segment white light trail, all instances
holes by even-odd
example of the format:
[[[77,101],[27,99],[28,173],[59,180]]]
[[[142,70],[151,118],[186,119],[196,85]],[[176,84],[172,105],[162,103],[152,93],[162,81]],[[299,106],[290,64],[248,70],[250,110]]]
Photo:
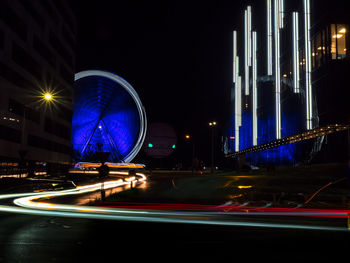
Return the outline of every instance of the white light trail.
[[[88,185],[83,186],[79,186],[73,189],[58,191],[51,191],[39,193],[29,193],[19,194],[18,198],[14,200],[14,204],[23,207],[27,208],[42,209],[53,209],[69,211],[75,211],[86,210],[92,212],[94,208],[86,206],[56,204],[39,202],[33,202],[34,200],[46,198],[51,198],[61,196],[70,195],[74,195],[97,191],[103,189],[105,190],[113,188],[132,184],[138,182],[142,182],[146,181],[146,176],[141,173],[135,173],[139,177],[138,179],[134,176],[127,177],[123,180],[121,179],[109,181]],[[99,210],[94,211],[96,212],[101,212],[100,207]],[[126,171],[124,175],[128,174]],[[14,199],[14,196],[10,197]]]
[[[311,69],[311,38],[310,33],[311,27],[310,0],[304,0],[304,13],[305,45],[305,80],[306,102],[306,126],[307,130],[313,129],[312,119],[313,117],[312,92]]]
[[[267,75],[270,75],[270,77],[273,73],[272,53],[272,38],[273,40],[272,31],[272,5],[271,1],[273,0],[267,0]]]
[[[17,213],[34,215],[55,216],[77,218],[97,219],[127,221],[140,222],[158,222],[212,225],[255,227],[290,229],[303,229],[333,231],[348,231],[347,227],[307,225],[303,224],[280,223],[239,220],[236,218],[230,218],[227,216],[245,216],[249,215],[262,216],[266,218],[270,216],[326,216],[347,217],[349,212],[345,210],[333,211],[327,211],[311,210],[306,211],[288,210],[283,211],[273,210],[267,212],[259,211],[259,208],[254,208],[250,211],[216,212],[206,211],[202,212],[198,211],[191,211],[187,212],[177,211],[173,211],[151,210],[147,209],[139,210],[123,208],[105,207],[85,206],[61,204],[50,203],[46,203],[41,199],[74,194],[80,194],[101,189],[101,183],[83,186],[74,189],[37,193],[24,193],[5,195],[0,195],[0,199],[9,198],[15,198],[14,203],[22,207],[0,206],[0,212]],[[104,182],[106,189],[114,187],[121,186],[125,183],[129,184],[129,182],[124,182],[120,180]],[[135,173],[140,177],[139,181],[143,181],[147,178],[141,173]],[[242,208],[233,206],[232,209]]]
[[[252,114],[253,138],[253,146],[257,145],[258,132],[257,113],[257,95],[258,97],[257,88],[257,32],[253,31],[252,34],[252,46],[253,44],[252,53],[253,51],[252,58],[253,63],[252,66],[252,71],[253,85],[252,92],[253,98],[252,109],[253,113]]]
[[[274,20],[275,49],[275,107],[276,129],[276,139],[281,139],[281,113],[280,92],[281,86],[280,73],[280,20],[280,14],[279,10],[280,10],[279,6],[280,0],[274,0]]]
[[[347,227],[308,225],[286,223],[254,222],[243,220],[233,220],[229,221],[224,219],[213,219],[213,216],[219,216],[224,214],[221,212],[214,213],[202,212],[161,212],[133,211],[129,209],[115,209],[107,208],[99,211],[100,213],[92,212],[91,207],[87,207],[91,210],[77,209],[77,212],[53,211],[48,208],[40,208],[40,210],[28,209],[20,207],[0,206],[0,211],[5,212],[46,216],[54,216],[76,218],[111,220],[141,222],[173,223],[199,224],[206,225],[238,226],[249,227],[259,227],[268,228],[289,229],[314,230],[348,232]],[[247,213],[242,212],[233,214],[237,215],[247,216]],[[264,213],[256,213],[256,215],[267,215]],[[283,215],[281,212],[275,215]]]
[[[299,60],[299,17],[298,12],[294,12],[292,13],[293,25],[293,79],[294,93],[299,93],[300,91],[300,79]]]

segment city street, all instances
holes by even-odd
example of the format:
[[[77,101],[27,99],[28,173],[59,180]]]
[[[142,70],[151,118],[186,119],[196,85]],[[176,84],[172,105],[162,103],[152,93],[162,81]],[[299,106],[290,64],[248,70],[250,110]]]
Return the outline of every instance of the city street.
[[[212,260],[216,261],[221,259],[242,260],[249,260],[278,259],[284,262],[298,259],[304,261],[330,260],[334,262],[347,257],[350,240],[348,233],[323,231],[278,229],[198,225],[146,223],[77,219],[39,216],[17,215],[10,215],[1,213],[0,222],[0,262],[75,262],[84,260],[93,261],[110,260],[110,256],[134,261],[147,259],[158,260]]]
[[[96,262],[177,263],[262,262],[342,262],[349,258],[350,248],[350,2],[343,0],[324,1],[312,0],[148,1],[0,0],[0,263]]]
[[[261,260],[265,258],[285,260],[338,260],[347,254],[347,249],[350,244],[350,236],[347,230],[347,218],[288,216],[278,216],[265,213],[257,215],[235,214],[221,209],[221,213],[186,211],[190,214],[177,215],[171,212],[160,217],[153,214],[154,218],[168,218],[170,223],[152,222],[135,218],[130,221],[119,220],[89,219],[83,217],[70,218],[69,212],[64,215],[54,216],[54,211],[46,216],[0,213],[0,235],[1,253],[0,262],[75,262],[82,259],[91,260],[107,259],[111,256],[127,256],[133,260],[156,259],[192,259],[196,260],[243,259]],[[127,191],[117,193],[125,205],[126,197],[131,201],[140,202],[141,198],[147,212],[147,205],[155,201],[155,192],[159,193],[159,198],[164,199],[162,204],[167,204],[166,200],[174,202],[176,200],[184,204],[182,209],[191,201],[198,201],[201,194],[205,197],[201,201],[204,206],[207,196],[197,188],[195,198],[190,198],[190,193],[181,192],[176,195],[172,191],[177,191],[189,183],[194,187],[193,181],[200,182],[204,193],[210,190],[237,186],[252,179],[247,177],[195,177],[188,177],[183,176],[160,176],[139,185],[141,188],[123,188]],[[207,207],[220,207],[213,204],[223,202],[218,191],[216,198],[212,197],[212,205]],[[84,197],[80,198],[74,197],[71,201],[78,202],[89,199]],[[253,178],[257,182],[263,183],[268,178]],[[65,205],[69,204],[69,197],[63,197]],[[54,198],[50,202],[61,203],[59,198]],[[131,209],[129,215],[126,211],[124,216],[133,216]],[[129,202],[129,209],[137,203]],[[113,205],[118,206],[118,201],[113,201]],[[100,191],[90,193],[97,196]],[[223,193],[227,194],[227,188]],[[214,222],[225,222],[220,224]]]

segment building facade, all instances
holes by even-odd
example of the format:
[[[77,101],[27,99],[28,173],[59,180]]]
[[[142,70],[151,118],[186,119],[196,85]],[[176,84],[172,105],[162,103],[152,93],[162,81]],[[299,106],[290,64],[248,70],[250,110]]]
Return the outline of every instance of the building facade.
[[[245,155],[252,164],[272,162],[279,164],[293,164],[301,162],[309,162],[317,159],[321,161],[330,160],[335,161],[346,160],[348,148],[348,130],[343,128],[342,132],[329,134],[323,131],[334,125],[346,126],[350,124],[350,108],[348,104],[350,82],[347,77],[350,73],[349,54],[349,39],[348,26],[350,22],[345,1],[336,0],[331,4],[314,0],[289,1],[285,0],[266,0],[262,9],[261,3],[248,5],[242,16],[243,24],[233,31],[233,68],[232,111],[225,146],[225,153],[229,155],[262,145],[261,149]],[[283,141],[305,133],[318,133],[311,139],[304,135],[305,140],[289,140],[294,143],[283,143]],[[267,23],[261,23],[262,18]]]
[[[67,164],[71,162],[71,129],[73,90],[75,66],[76,23],[75,18],[67,1],[61,0],[55,1],[1,0],[0,17],[0,149],[0,162],[5,163],[15,163],[24,160],[40,162]],[[45,101],[42,95],[48,92],[52,95],[52,101]]]

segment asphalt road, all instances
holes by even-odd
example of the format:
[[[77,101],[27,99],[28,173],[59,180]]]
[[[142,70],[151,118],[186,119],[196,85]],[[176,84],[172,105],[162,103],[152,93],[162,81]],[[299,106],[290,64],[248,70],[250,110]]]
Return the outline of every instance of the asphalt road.
[[[142,189],[137,189],[130,195],[127,191],[116,196],[115,201],[119,200],[141,202],[145,201],[164,202],[191,203],[218,204],[222,204],[229,201],[233,204],[241,204],[249,202],[248,206],[263,206],[269,204],[276,207],[295,207],[300,206],[311,208],[329,208],[348,209],[350,204],[350,188],[344,180],[336,184],[330,185],[321,191],[305,206],[304,203],[320,189],[339,178],[315,176],[311,178],[309,176],[273,176],[251,175],[206,175],[200,176],[182,175],[171,174],[156,174],[150,177],[145,185]]]
[[[334,262],[348,258],[350,243],[350,233],[345,231],[316,230],[292,228],[276,228],[239,225],[231,226],[200,224],[166,223],[134,222],[111,220],[42,216],[0,213],[0,262],[77,262],[130,261],[135,262],[148,260],[165,262],[176,261],[186,262],[191,261],[219,262],[223,260],[238,261],[260,261],[265,260],[282,262],[295,261],[305,262],[324,261]],[[178,179],[159,182],[150,181],[150,189],[152,194],[158,194],[163,190],[171,200],[176,200],[185,193],[190,200],[198,199],[196,193],[205,192],[209,196],[219,192],[207,192],[214,181],[210,180],[203,184],[196,180],[197,184],[190,183],[198,192],[188,191],[188,180],[183,181]],[[227,218],[233,222],[237,220],[247,222],[296,223],[312,225],[321,225],[340,226],[346,229],[346,218],[339,219],[325,218],[320,219],[298,218],[284,218],[274,217],[272,221],[263,217],[237,217],[228,215]],[[222,189],[224,198],[233,191],[237,191],[235,178],[228,178],[230,183],[218,182],[214,189]],[[146,196],[141,193],[137,199]],[[246,183],[241,178],[239,184]],[[204,196],[202,200],[206,200],[208,196]]]
[[[332,262],[348,258],[350,243],[349,233],[323,231],[276,229],[244,227],[238,227],[152,223],[144,223],[80,219],[7,214],[0,214],[0,262],[104,262],[129,261],[136,262],[148,260],[165,262],[179,260],[186,262],[190,260],[201,260],[215,262],[222,260],[260,260],[286,262],[291,261],[310,262],[328,260]]]

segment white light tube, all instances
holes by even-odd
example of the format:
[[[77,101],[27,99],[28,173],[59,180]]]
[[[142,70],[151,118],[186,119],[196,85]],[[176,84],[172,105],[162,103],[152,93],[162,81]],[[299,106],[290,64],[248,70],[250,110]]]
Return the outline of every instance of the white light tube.
[[[253,109],[252,115],[253,135],[252,134],[253,140],[253,146],[257,145],[258,130],[257,115],[257,95],[258,97],[257,90],[257,32],[253,31],[252,34],[252,71],[253,85],[252,92],[253,96],[252,111]]]
[[[241,84],[241,78],[242,77],[238,76],[235,88],[235,151],[238,152],[239,150],[239,128],[241,125],[241,91],[242,93]]]
[[[299,93],[300,91],[300,79],[299,60],[299,19],[298,12],[294,12],[292,13],[293,23],[293,71],[294,93]]]
[[[284,0],[279,0],[279,27],[281,30],[284,26]]]
[[[272,51],[272,9],[272,5],[271,1],[273,0],[267,0],[267,75],[271,75],[270,76],[273,74]]]
[[[235,76],[236,79],[236,84],[238,82],[239,68],[239,58],[237,55],[235,61],[236,59],[236,68],[235,66],[236,73],[235,71],[236,77]]]
[[[274,0],[274,20],[275,48],[275,107],[276,129],[276,139],[281,139],[281,114],[280,93],[280,41],[280,30],[279,26],[280,22],[279,20],[280,16],[279,15],[279,1],[281,0]]]
[[[248,47],[247,45],[248,51],[248,66],[252,66],[252,32],[252,19],[251,6],[247,6],[247,16],[248,36]]]
[[[236,64],[237,50],[237,31],[233,31],[233,83],[236,83],[236,75],[237,77],[236,70],[236,66],[237,62]]]
[[[244,52],[244,56],[245,62],[244,60],[244,65],[245,71],[244,69],[245,75],[245,95],[249,95],[249,67],[248,63],[249,57],[249,52],[248,48],[249,44],[248,35],[248,12],[249,11],[245,10],[244,17],[244,41],[245,45]]]
[[[311,69],[311,40],[310,31],[311,27],[310,14],[310,0],[304,0],[304,15],[305,37],[305,70],[305,79],[306,101],[306,126],[307,130],[313,129],[312,121],[313,113],[312,96],[312,92]]]
[[[238,108],[238,125],[241,126],[242,124],[242,80],[241,76],[238,76],[237,83],[238,83],[237,88],[237,92]]]

